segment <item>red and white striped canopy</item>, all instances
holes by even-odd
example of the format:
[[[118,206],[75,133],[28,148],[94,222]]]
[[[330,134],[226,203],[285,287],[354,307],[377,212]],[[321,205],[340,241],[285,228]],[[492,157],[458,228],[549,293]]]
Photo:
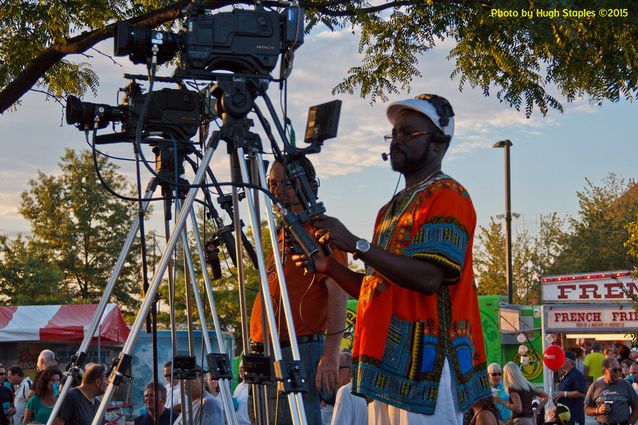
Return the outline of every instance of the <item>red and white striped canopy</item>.
[[[27,306],[8,306],[0,307],[0,342],[35,341],[46,341],[64,343],[80,343],[88,329],[94,314],[97,309],[97,304],[84,304],[80,305],[49,305]],[[129,334],[129,330],[123,319],[119,307],[114,304],[108,304],[100,321],[99,328],[100,342],[106,344],[117,344],[124,343]],[[97,334],[92,340],[97,341]]]

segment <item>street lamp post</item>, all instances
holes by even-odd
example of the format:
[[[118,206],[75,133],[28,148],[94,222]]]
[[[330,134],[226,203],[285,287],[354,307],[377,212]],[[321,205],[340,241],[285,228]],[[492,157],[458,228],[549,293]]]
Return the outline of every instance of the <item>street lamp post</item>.
[[[510,170],[510,147],[514,144],[508,139],[494,143],[493,148],[504,148],[505,166],[505,227],[506,239],[505,243],[506,253],[506,282],[508,294],[508,303],[512,305],[513,299],[512,264],[512,231],[511,226],[512,222],[511,201]]]

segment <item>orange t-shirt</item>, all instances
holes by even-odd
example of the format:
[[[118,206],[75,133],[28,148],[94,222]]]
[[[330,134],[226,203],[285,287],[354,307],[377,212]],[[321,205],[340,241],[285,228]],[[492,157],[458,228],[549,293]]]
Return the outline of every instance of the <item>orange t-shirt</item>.
[[[283,266],[289,300],[297,336],[310,335],[326,331],[327,321],[328,292],[325,283],[326,275],[316,273],[305,275],[303,268],[295,266],[291,259],[291,255],[286,254]],[[280,338],[287,339],[288,335],[284,312],[281,306],[281,294],[279,288],[279,282],[272,252],[268,258],[267,269],[267,276],[275,317]],[[262,298],[261,293],[255,298],[250,321],[250,333],[252,341],[263,343]],[[347,266],[347,253],[333,249],[333,256],[341,263]],[[283,231],[277,236],[281,247],[283,238]],[[312,231],[312,227],[306,226],[307,230]]]

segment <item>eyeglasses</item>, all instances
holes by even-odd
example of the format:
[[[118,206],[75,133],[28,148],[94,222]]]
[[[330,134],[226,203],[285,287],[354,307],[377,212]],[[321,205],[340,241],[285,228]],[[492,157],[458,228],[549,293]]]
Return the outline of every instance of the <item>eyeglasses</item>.
[[[617,373],[621,373],[622,371],[622,369],[620,368],[609,368],[611,369],[607,369],[611,372]]]
[[[399,129],[392,129],[392,134],[383,136],[386,143],[391,143],[394,139],[399,139],[405,141],[407,141],[423,135],[433,134],[431,135],[438,134],[430,132],[422,131],[412,131],[405,128]]]
[[[0,372],[0,376],[3,376],[7,374],[4,372]]]
[[[631,372],[630,370],[629,374],[634,375],[638,375],[638,371],[635,371]]]
[[[165,376],[164,374],[165,378],[170,378],[171,376],[171,374],[165,374]]]
[[[500,373],[490,373],[491,376],[502,376],[502,373],[498,372]]]

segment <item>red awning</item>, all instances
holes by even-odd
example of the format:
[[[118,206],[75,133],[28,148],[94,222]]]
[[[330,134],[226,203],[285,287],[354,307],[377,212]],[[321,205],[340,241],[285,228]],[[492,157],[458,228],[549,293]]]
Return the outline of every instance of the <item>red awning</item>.
[[[0,342],[25,341],[45,341],[65,343],[81,343],[97,309],[96,303],[90,305],[51,305],[29,306],[14,306],[0,307]],[[123,319],[119,307],[114,304],[108,304],[101,319],[98,329],[100,342],[104,344],[121,344],[125,342],[129,334],[129,330]],[[92,340],[97,341],[97,334]]]

